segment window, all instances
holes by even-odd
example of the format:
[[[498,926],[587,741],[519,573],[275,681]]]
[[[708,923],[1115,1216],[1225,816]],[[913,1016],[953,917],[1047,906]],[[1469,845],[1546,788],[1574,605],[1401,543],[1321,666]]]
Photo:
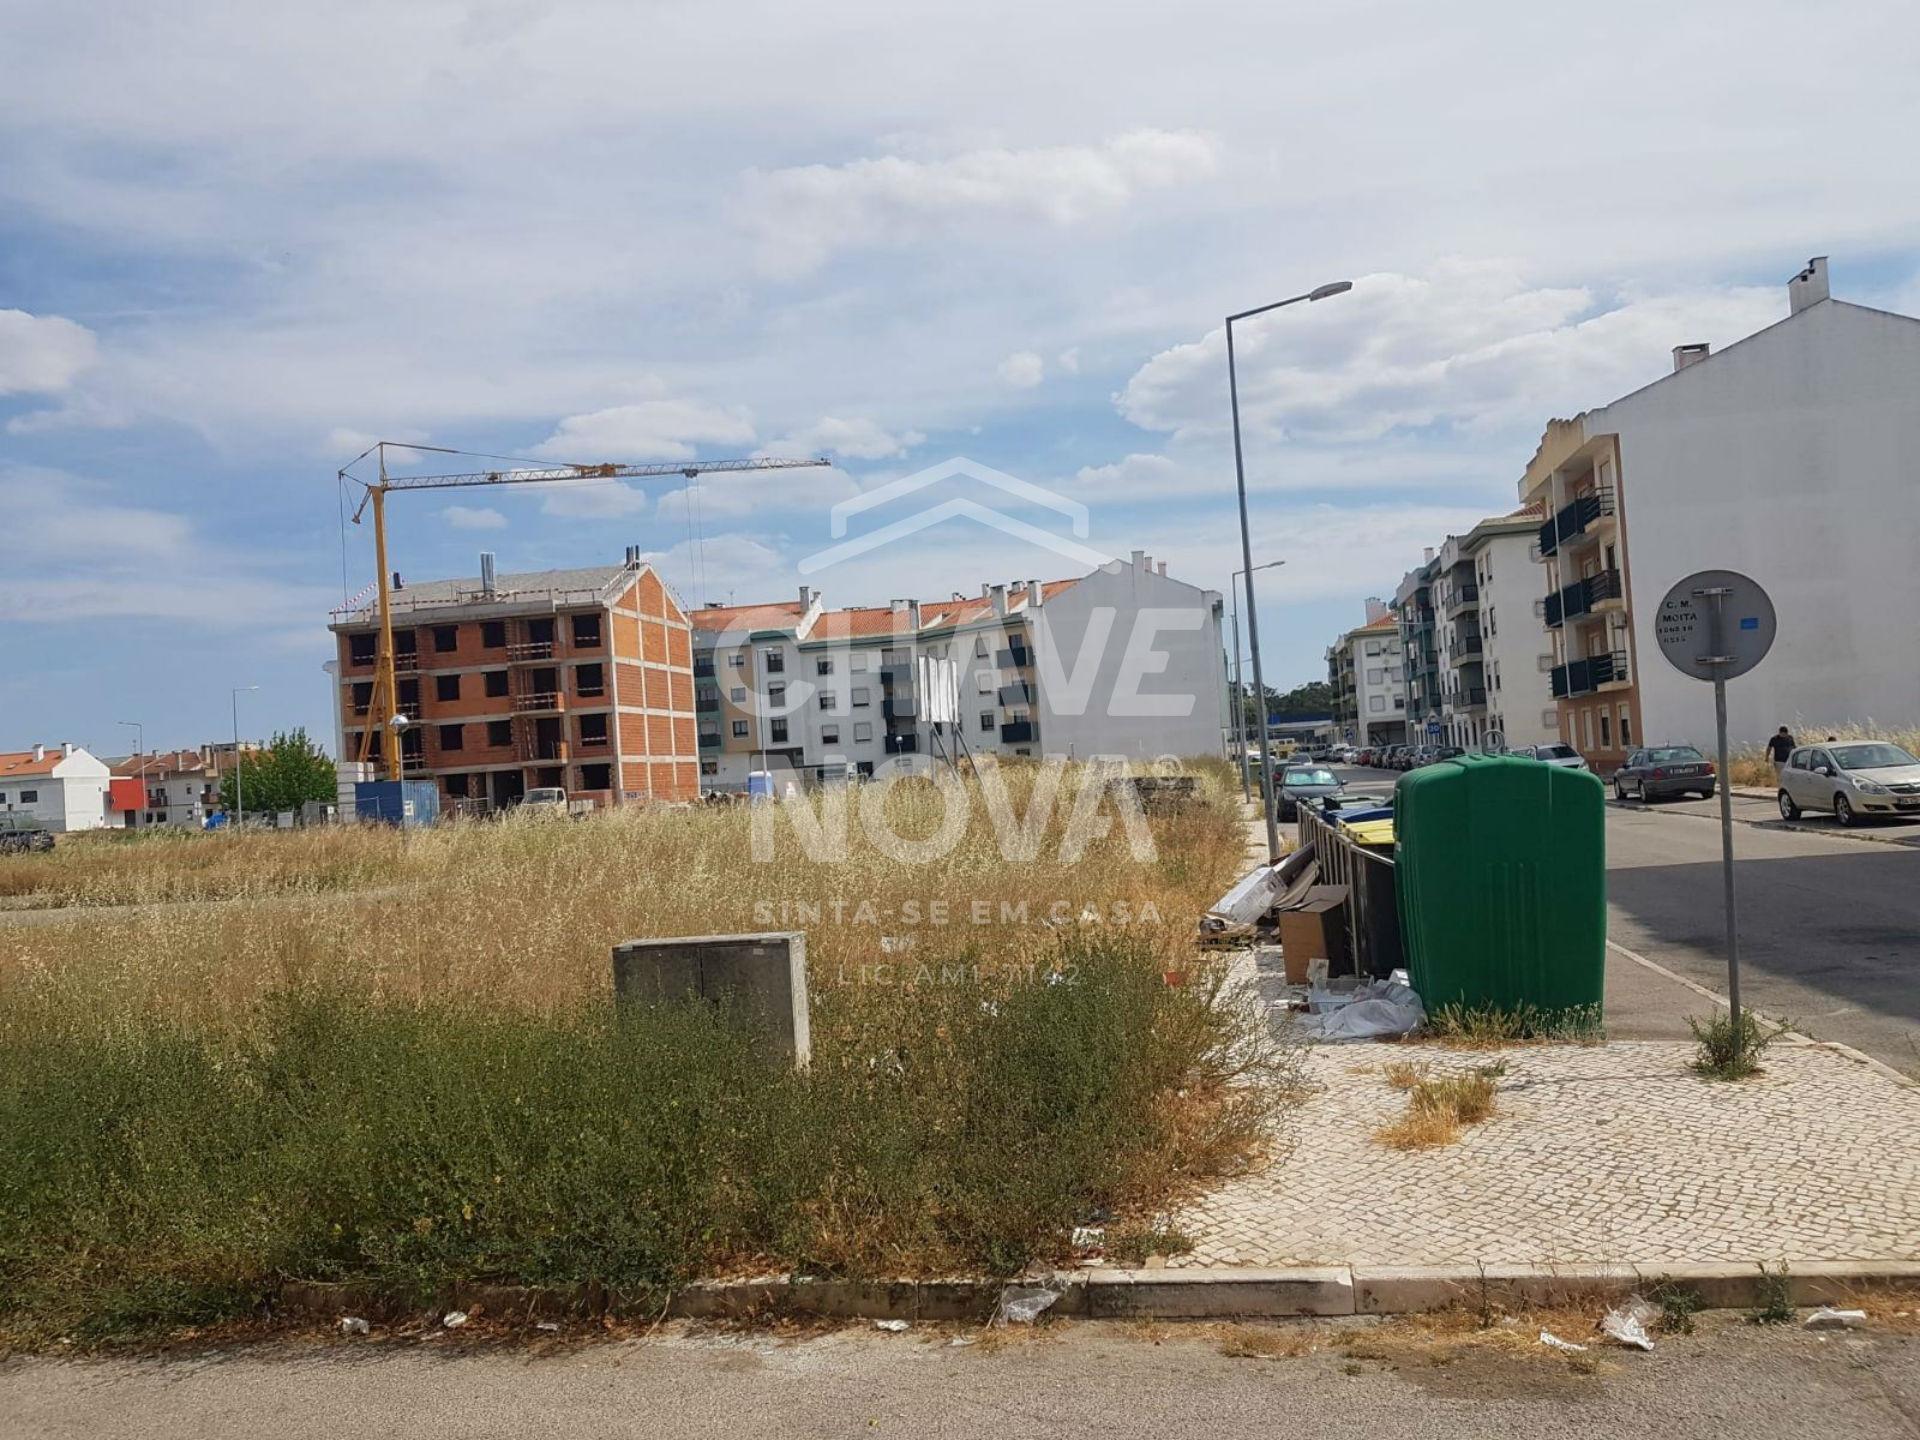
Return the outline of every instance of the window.
[[[833,672],[833,664],[831,658],[821,658],[816,660],[816,676],[830,676]]]
[[[856,765],[856,773],[863,778],[871,778],[875,772],[874,761],[858,761]]]
[[[857,722],[854,726],[853,736],[856,743],[871,742],[873,735],[873,727],[871,722]]]
[[[459,674],[443,674],[435,677],[436,697],[439,701],[456,701],[460,700],[461,678]]]
[[[504,621],[483,621],[481,625],[481,637],[483,647],[489,649],[503,649],[506,644],[506,626]]]
[[[775,718],[770,721],[770,737],[773,742],[786,742],[789,737],[789,730],[788,721],[783,718]]]
[[[980,711],[979,720],[979,727],[982,732],[991,732],[994,727],[994,711]]]
[[[469,796],[469,776],[465,773],[458,773],[444,777],[444,784],[447,795],[451,798],[465,799]]]
[[[609,717],[604,714],[581,715],[578,723],[580,743],[584,746],[604,746],[609,738]]]
[[[746,688],[742,686],[733,686],[729,692],[729,700],[736,704],[744,704],[747,698]]]
[[[745,738],[748,733],[748,723],[744,720],[733,720],[730,733],[736,738]]]
[[[433,646],[437,653],[447,653],[457,649],[458,639],[458,627],[450,625],[432,627]]]
[[[601,643],[601,617],[597,614],[576,614],[571,617],[571,631],[573,644],[577,647],[598,647]]]
[[[992,672],[983,671],[976,674],[976,681],[978,692],[985,694],[995,689],[996,675]]]
[[[464,726],[460,724],[447,724],[439,727],[439,747],[443,752],[464,750]]]
[[[728,654],[727,662],[731,669],[742,669],[745,665],[745,656],[743,652],[735,651]]]
[[[822,725],[820,732],[821,742],[826,745],[838,745],[840,738],[839,726],[835,725]]]
[[[38,789],[28,790],[23,789],[19,794],[19,802],[23,804],[33,804],[39,801]]]
[[[784,707],[786,695],[786,688],[783,684],[769,685],[767,699],[770,707]]]
[[[777,651],[767,651],[765,655],[765,669],[767,673],[784,673],[785,667],[785,657],[783,652]]]
[[[371,696],[373,687],[371,682],[355,682],[352,687],[352,706],[355,714],[365,714],[370,706]]]
[[[1369,711],[1374,712],[1384,712],[1387,707],[1385,697],[1377,694],[1369,697]]]
[[[1612,749],[1611,728],[1611,717],[1609,712],[1603,709],[1599,715],[1599,735],[1600,749],[1607,750]]]
[[[400,681],[398,685],[398,694],[399,704],[403,712],[416,712],[419,707],[421,693],[419,680],[415,678]]]
[[[1366,642],[1365,652],[1367,656],[1372,657],[1381,655],[1381,643],[1375,640],[1371,640]]]
[[[704,776],[718,776],[718,760],[701,760],[700,765],[700,774]]]
[[[484,694],[489,697],[501,697],[509,694],[508,671],[503,670],[484,671]]]
[[[853,708],[868,708],[871,703],[871,693],[869,687],[857,686],[851,691]]]
[[[818,697],[818,708],[823,711],[831,711],[838,708],[838,697],[836,692],[828,691],[820,691]]]
[[[1594,748],[1594,712],[1590,707],[1581,711],[1582,734],[1584,742],[1582,749],[1591,752]]]
[[[601,763],[580,766],[581,789],[591,791],[605,791],[611,789],[611,769],[608,764]]]
[[[1618,713],[1619,735],[1622,748],[1626,748],[1632,744],[1631,726],[1629,708],[1625,705],[1620,705]]]
[[[987,657],[991,652],[989,639],[983,635],[977,638],[975,646],[975,655],[979,657]]]
[[[358,665],[371,664],[375,658],[377,647],[377,638],[373,633],[352,634],[349,638],[349,659],[351,664]]]
[[[602,696],[605,692],[604,667],[597,663],[574,667],[575,694],[588,697]]]
[[[1385,683],[1386,673],[1383,667],[1369,667],[1367,671],[1367,683],[1371,685],[1380,685]]]
[[[487,722],[487,742],[490,747],[502,747],[509,746],[513,743],[512,722],[504,719]]]

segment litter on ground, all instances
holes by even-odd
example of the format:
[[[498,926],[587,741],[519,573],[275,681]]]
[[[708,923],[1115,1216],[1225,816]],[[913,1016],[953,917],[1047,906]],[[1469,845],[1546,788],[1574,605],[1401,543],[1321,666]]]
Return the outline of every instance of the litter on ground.
[[[1655,1348],[1645,1326],[1660,1313],[1654,1306],[1639,1296],[1632,1296],[1620,1306],[1609,1311],[1600,1322],[1601,1331],[1622,1345],[1650,1352]]]
[[[1060,1298],[1058,1292],[1041,1287],[1008,1286],[1002,1293],[995,1318],[999,1324],[1031,1324]]]
[[[371,1329],[369,1323],[365,1318],[354,1316],[348,1316],[340,1319],[340,1329],[343,1334],[350,1335],[367,1335]]]
[[[1839,1309],[1823,1305],[1805,1319],[1804,1327],[1808,1329],[1841,1329],[1858,1328],[1865,1325],[1867,1318],[1865,1311],[1858,1309]]]
[[[1539,1332],[1539,1343],[1560,1351],[1572,1353],[1584,1352],[1589,1348],[1585,1345],[1565,1340],[1544,1329]]]
[[[458,1328],[468,1323],[469,1317],[468,1313],[460,1310],[454,1310],[446,1313],[443,1317],[442,1323],[445,1328],[450,1329]]]
[[[874,1323],[874,1329],[892,1333],[899,1333],[907,1331],[910,1327],[909,1322],[899,1319],[876,1319]]]
[[[1309,992],[1309,1014],[1301,1023],[1302,1030],[1310,1037],[1326,1041],[1360,1040],[1413,1033],[1425,1023],[1426,1014],[1419,995],[1405,979],[1401,971],[1388,979],[1368,981],[1350,991],[1324,990]]]

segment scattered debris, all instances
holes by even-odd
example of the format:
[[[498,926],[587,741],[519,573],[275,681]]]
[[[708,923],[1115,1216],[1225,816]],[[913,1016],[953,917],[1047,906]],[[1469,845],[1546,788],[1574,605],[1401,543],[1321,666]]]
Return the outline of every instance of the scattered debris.
[[[347,1335],[367,1335],[370,1331],[370,1324],[365,1318],[354,1316],[342,1317],[339,1323],[341,1333]]]
[[[536,1321],[536,1329],[545,1332],[558,1332],[563,1328],[558,1321]]]
[[[1001,1325],[1014,1324],[1031,1324],[1059,1299],[1059,1292],[1042,1287],[1008,1286],[1003,1290],[996,1313],[996,1323]]]
[[[1601,1331],[1622,1345],[1650,1352],[1655,1348],[1645,1326],[1660,1314],[1659,1309],[1635,1294],[1617,1308],[1609,1311],[1598,1324]]]
[[[1804,1320],[1804,1329],[1844,1329],[1859,1328],[1865,1325],[1867,1318],[1865,1310],[1856,1309],[1838,1309],[1828,1306],[1822,1306]]]
[[[878,1319],[873,1322],[875,1329],[891,1333],[899,1333],[906,1332],[910,1327],[909,1322],[899,1319]]]
[[[1302,1023],[1302,1028],[1309,1036],[1325,1041],[1357,1040],[1409,1034],[1423,1026],[1427,1015],[1418,993],[1402,977],[1365,982],[1346,994],[1334,990],[1314,991],[1310,998],[1310,1014]]]
[[[1070,1242],[1075,1250],[1099,1249],[1105,1244],[1105,1229],[1101,1226],[1078,1226],[1073,1229]]]
[[[971,1346],[977,1343],[975,1338],[971,1337],[956,1336],[949,1340],[948,1348],[958,1348]]]
[[[454,1329],[466,1325],[470,1318],[467,1312],[458,1310],[448,1311],[443,1317],[442,1322],[443,1327],[447,1329]]]
[[[1585,1353],[1589,1347],[1585,1345],[1565,1340],[1544,1329],[1539,1332],[1539,1340],[1541,1344],[1560,1351],[1571,1353]]]

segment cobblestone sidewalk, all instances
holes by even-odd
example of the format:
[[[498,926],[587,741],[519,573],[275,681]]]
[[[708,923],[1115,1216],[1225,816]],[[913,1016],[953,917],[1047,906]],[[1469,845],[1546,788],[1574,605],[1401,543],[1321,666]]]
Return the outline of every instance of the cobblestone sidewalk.
[[[1332,1263],[1381,1265],[1742,1262],[1920,1259],[1920,1091],[1842,1053],[1805,1042],[1776,1044],[1760,1078],[1735,1084],[1708,1082],[1690,1072],[1691,1045],[1668,1042],[1616,1042],[1593,1046],[1518,1047],[1495,1053],[1451,1051],[1428,1045],[1317,1046],[1305,1060],[1311,1091],[1285,1122],[1271,1162],[1171,1217],[1197,1248],[1171,1266],[1267,1266]],[[1370,1137],[1404,1110],[1404,1096],[1388,1087],[1382,1069],[1395,1059],[1429,1062],[1437,1075],[1496,1060],[1507,1061],[1494,1115],[1453,1145],[1423,1152],[1392,1151]]]

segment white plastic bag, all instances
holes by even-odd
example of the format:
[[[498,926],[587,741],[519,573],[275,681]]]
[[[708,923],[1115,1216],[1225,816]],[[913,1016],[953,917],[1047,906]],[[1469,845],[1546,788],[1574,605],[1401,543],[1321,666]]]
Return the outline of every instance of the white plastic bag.
[[[1639,1296],[1632,1296],[1619,1307],[1609,1311],[1599,1324],[1601,1330],[1622,1345],[1650,1352],[1655,1348],[1645,1326],[1659,1314],[1658,1309]]]
[[[874,1321],[874,1329],[892,1333],[901,1333],[907,1331],[910,1327],[907,1321],[900,1319],[878,1319]]]
[[[1002,1292],[996,1315],[997,1324],[1031,1324],[1059,1299],[1058,1292],[1042,1287],[1007,1286]]]
[[[458,1328],[467,1324],[469,1319],[467,1312],[456,1310],[447,1312],[444,1316],[442,1323],[445,1328],[450,1329]]]
[[[1587,1346],[1562,1339],[1543,1328],[1539,1333],[1539,1342],[1550,1348],[1569,1353],[1579,1353],[1587,1351]]]
[[[347,1316],[340,1319],[340,1331],[346,1335],[367,1335],[370,1331],[370,1324],[365,1318],[354,1316]]]
[[[1856,1309],[1839,1309],[1823,1305],[1805,1320],[1804,1329],[1842,1329],[1859,1328],[1865,1325],[1867,1318],[1865,1310]]]
[[[1356,1040],[1412,1033],[1425,1023],[1426,1015],[1420,997],[1411,986],[1391,980],[1371,981],[1356,988],[1349,1003],[1320,1014],[1308,1015],[1302,1026],[1309,1035],[1328,1041]]]

